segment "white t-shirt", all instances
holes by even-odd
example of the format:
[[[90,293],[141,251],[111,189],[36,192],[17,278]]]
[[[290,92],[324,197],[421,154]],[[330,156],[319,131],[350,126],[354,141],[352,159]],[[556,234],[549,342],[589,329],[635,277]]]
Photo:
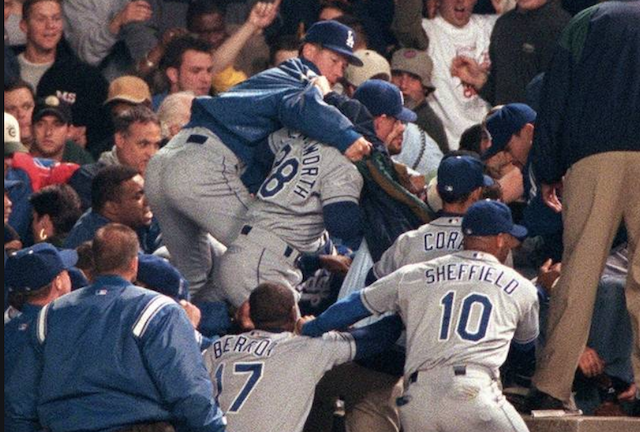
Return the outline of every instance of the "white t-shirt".
[[[429,102],[431,106],[442,120],[446,131],[450,149],[455,150],[459,148],[460,138],[465,129],[475,124],[482,122],[490,107],[477,93],[473,87],[463,84],[459,78],[451,76],[450,70],[453,58],[460,55],[469,57],[488,67],[490,63],[489,56],[490,37],[497,18],[495,15],[472,15],[468,24],[462,28],[456,27],[446,21],[440,15],[431,20],[423,19],[423,26],[429,38],[429,47],[428,52],[434,63],[432,81],[436,89]]]
[[[39,83],[42,78],[47,71],[53,66],[54,62],[40,64],[36,64],[29,62],[25,57],[23,53],[18,56],[18,61],[20,65],[21,78],[32,86],[33,90],[36,91]]]

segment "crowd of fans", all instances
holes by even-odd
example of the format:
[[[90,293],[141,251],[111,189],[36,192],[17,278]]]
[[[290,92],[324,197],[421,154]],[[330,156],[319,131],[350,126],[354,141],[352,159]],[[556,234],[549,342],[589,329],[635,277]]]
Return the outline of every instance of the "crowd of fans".
[[[512,349],[501,370],[504,392],[517,409],[556,408],[600,415],[639,415],[638,258],[640,200],[637,186],[640,149],[640,32],[603,36],[600,46],[573,28],[588,22],[595,1],[525,0],[185,0],[4,0],[5,44],[4,81],[5,379],[5,419],[14,431],[137,430],[224,430],[225,413],[216,405],[223,379],[199,356],[222,336],[275,328],[249,308],[250,295],[259,285],[264,296],[297,304],[303,315],[319,315],[337,301],[404,267],[463,249],[462,219],[472,205],[487,198],[508,204],[516,222],[528,228],[528,238],[510,237],[508,265],[536,284],[540,306],[540,331],[537,353]],[[397,402],[403,388],[404,346],[385,343],[386,350],[369,348],[328,373],[319,383],[305,431],[329,431],[342,406],[349,432],[401,431]],[[598,62],[581,62],[583,45],[613,51],[623,45],[609,72],[596,71]],[[596,83],[587,90],[573,71],[582,66]],[[577,138],[595,141],[581,150],[556,144]],[[303,187],[279,194],[301,169]],[[294,331],[295,318],[282,314],[287,331]],[[90,297],[117,296],[105,307]],[[578,299],[582,285],[589,285],[587,303]],[[609,130],[616,144],[597,141]],[[286,416],[286,406],[263,407]],[[291,288],[294,301],[280,289],[266,283]],[[631,8],[640,8],[637,0],[620,0]],[[565,201],[557,194],[565,177]],[[355,334],[359,350],[367,337]]]

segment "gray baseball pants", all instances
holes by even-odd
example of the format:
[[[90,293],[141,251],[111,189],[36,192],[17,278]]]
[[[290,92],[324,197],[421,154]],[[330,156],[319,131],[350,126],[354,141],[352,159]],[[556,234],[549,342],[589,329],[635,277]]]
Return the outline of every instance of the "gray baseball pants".
[[[483,368],[472,366],[443,366],[432,370],[418,373],[411,376],[400,407],[401,423],[405,432],[474,432],[482,431],[503,432],[528,432],[528,428],[522,418],[502,394],[498,378]]]
[[[288,287],[294,291],[296,286],[302,281],[302,274],[297,265],[300,253],[272,233],[254,226],[244,225],[239,236],[215,265],[214,280],[225,301],[236,307],[240,307],[249,297],[252,291],[260,284],[266,282],[277,283]],[[208,286],[203,293],[203,300],[210,300],[210,294]]]
[[[192,295],[196,295],[207,282],[212,272],[213,260],[211,245],[207,238],[208,233],[225,246],[231,245],[245,222],[244,217],[252,198],[240,179],[242,172],[241,161],[207,128],[190,128],[182,131],[150,161],[146,174],[146,193],[152,209],[160,224],[164,240],[174,263],[189,282]]]

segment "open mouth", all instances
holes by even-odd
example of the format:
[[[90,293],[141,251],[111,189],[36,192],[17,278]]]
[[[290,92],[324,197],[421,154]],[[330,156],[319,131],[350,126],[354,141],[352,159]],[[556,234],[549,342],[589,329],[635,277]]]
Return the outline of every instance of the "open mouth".
[[[460,19],[465,17],[466,13],[466,9],[467,8],[458,6],[454,8],[454,11],[456,18]]]

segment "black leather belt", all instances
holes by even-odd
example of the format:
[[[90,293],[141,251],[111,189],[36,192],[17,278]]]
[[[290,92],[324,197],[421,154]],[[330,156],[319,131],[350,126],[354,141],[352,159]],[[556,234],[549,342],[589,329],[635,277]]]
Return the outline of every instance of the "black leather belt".
[[[453,366],[454,375],[457,376],[465,376],[467,373],[467,367],[465,366]],[[417,382],[419,374],[422,371],[416,371],[409,376],[409,383],[412,384],[416,382]]]

